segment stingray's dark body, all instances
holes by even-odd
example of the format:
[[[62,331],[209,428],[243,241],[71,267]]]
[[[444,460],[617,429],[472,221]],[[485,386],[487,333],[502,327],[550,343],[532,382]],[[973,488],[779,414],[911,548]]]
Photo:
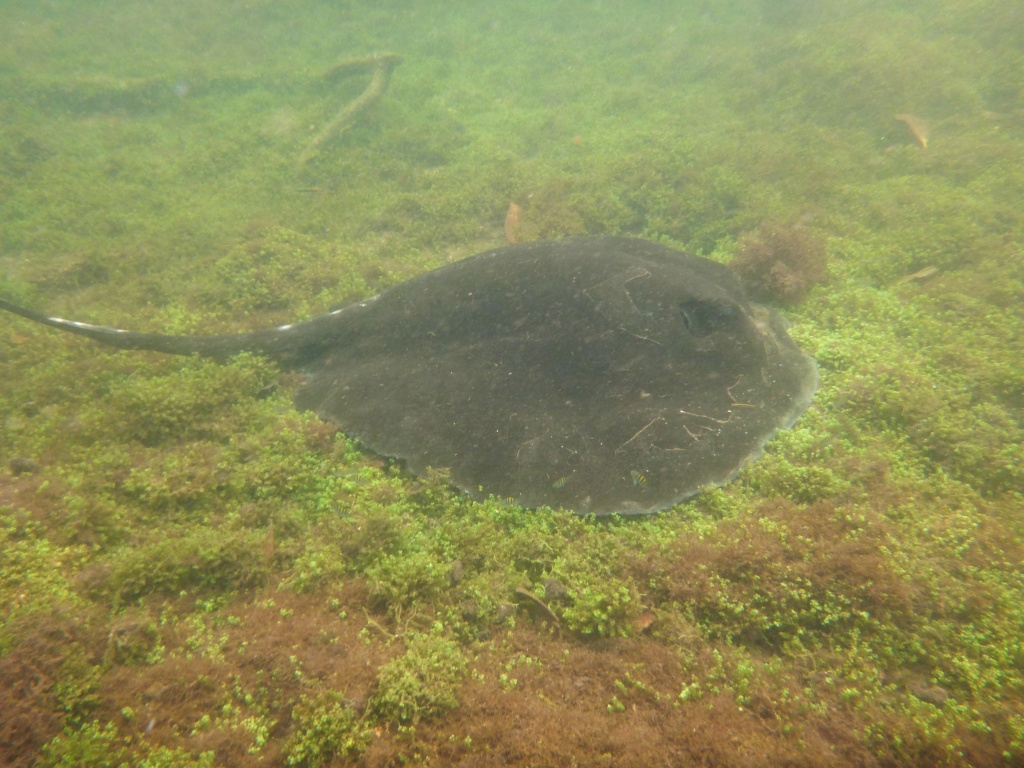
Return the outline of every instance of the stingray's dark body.
[[[422,473],[429,467],[450,469],[453,482],[475,496],[492,494],[528,506],[563,506],[584,513],[646,513],[669,507],[707,485],[724,483],[759,452],[776,429],[790,426],[807,407],[818,381],[815,363],[796,348],[773,311],[749,303],[733,274],[725,266],[646,241],[620,238],[585,238],[517,245],[493,250],[420,276],[371,299],[304,323],[248,334],[213,337],[172,337],[116,331],[52,318],[0,301],[1,308],[124,348],[223,355],[245,350],[261,351],[307,373],[307,383],[296,395],[297,406],[315,411],[379,453],[404,459],[413,472]]]

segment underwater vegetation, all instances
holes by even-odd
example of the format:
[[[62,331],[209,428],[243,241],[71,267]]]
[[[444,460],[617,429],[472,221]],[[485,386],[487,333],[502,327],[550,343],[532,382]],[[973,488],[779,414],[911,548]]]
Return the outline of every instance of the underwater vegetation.
[[[15,766],[389,766],[393,765],[1014,766],[1024,761],[1024,295],[1022,19],[1015,4],[980,2],[633,4],[627,25],[615,5],[431,7],[394,3],[121,4],[118,15],[91,4],[12,5],[0,54],[0,296],[66,316],[168,333],[234,332],[320,313],[503,242],[510,202],[519,207],[510,231],[523,242],[572,234],[644,237],[733,265],[791,321],[790,335],[817,360],[822,381],[809,411],[732,482],[647,519],[594,518],[459,493],[440,470],[417,478],[291,403],[299,380],[258,355],[239,355],[227,363],[108,351],[11,318],[0,327],[0,763]],[[325,81],[332,65],[386,50],[403,56],[385,92],[329,138],[311,145],[343,108],[374,89],[370,71]],[[926,148],[894,115],[912,115],[929,126]]]

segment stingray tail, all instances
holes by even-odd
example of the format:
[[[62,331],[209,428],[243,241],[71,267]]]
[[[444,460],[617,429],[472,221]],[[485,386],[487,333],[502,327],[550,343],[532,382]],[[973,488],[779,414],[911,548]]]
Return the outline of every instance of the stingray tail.
[[[126,350],[146,350],[177,355],[191,355],[196,354],[217,358],[225,358],[246,351],[262,353],[286,365],[299,365],[304,360],[320,351],[330,337],[334,319],[342,310],[313,318],[309,321],[246,333],[198,336],[171,335],[130,331],[48,316],[40,312],[0,299],[0,310],[4,310],[35,322],[89,338],[106,345]]]

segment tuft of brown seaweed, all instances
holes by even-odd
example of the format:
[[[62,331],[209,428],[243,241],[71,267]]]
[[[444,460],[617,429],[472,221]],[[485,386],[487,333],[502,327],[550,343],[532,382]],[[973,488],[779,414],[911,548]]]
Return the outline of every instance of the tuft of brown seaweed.
[[[799,221],[787,224],[769,220],[759,225],[757,229],[740,237],[736,256],[730,265],[740,278],[751,298],[793,304],[799,302],[810,288],[825,281],[827,274],[827,256],[824,241]]]

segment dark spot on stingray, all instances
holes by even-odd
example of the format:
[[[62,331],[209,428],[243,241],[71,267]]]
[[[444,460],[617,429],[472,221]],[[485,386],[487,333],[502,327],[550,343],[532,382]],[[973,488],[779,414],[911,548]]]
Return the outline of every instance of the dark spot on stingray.
[[[680,301],[680,312],[687,329],[695,336],[706,336],[718,331],[725,331],[731,324],[744,322],[737,306],[729,304],[723,304],[713,300],[686,298]]]
[[[776,430],[790,427],[810,403],[818,378],[814,360],[801,353],[786,333],[784,320],[770,308],[750,303],[733,273],[726,266],[644,240],[601,237],[520,244],[488,251],[422,275],[374,297],[300,323],[243,334],[189,337],[129,332],[50,317],[0,300],[0,309],[121,348],[224,357],[243,351],[261,352],[306,376],[294,399],[298,407],[313,410],[377,453],[404,460],[411,471],[424,475],[431,467],[448,469],[453,483],[475,497],[493,495],[527,507],[553,505],[593,514],[641,514],[668,508],[708,485],[722,485],[757,456]]]

